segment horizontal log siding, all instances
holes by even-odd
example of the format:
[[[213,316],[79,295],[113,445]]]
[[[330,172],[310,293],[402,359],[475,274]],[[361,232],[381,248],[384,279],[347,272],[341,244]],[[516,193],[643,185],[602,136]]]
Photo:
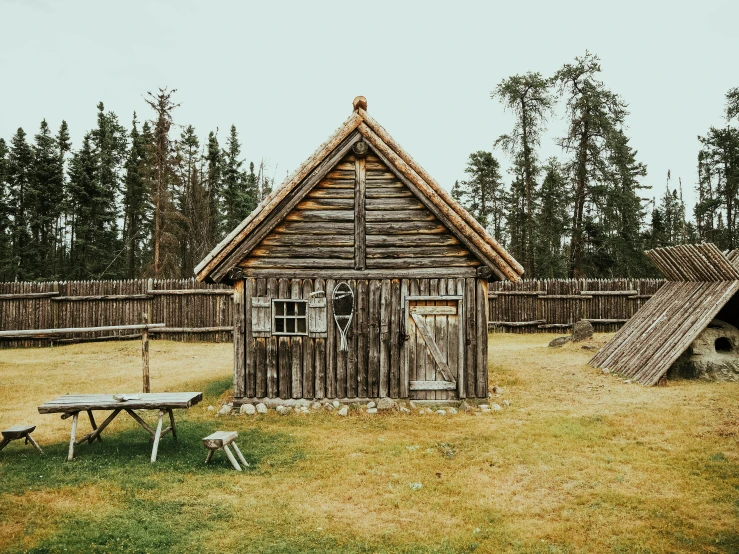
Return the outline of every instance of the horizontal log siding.
[[[151,309],[151,323],[164,323],[167,329],[230,328],[233,324],[232,300],[230,295],[176,294],[178,290],[208,290],[217,289],[231,291],[230,287],[197,283],[194,279],[151,281],[153,289],[172,292],[147,296],[150,282],[146,280],[54,282],[39,283],[29,282],[16,282],[0,283],[0,295],[48,292],[58,292],[60,297],[118,296],[135,295],[139,298],[91,299],[71,300],[44,298],[0,298],[0,330],[27,329],[72,328],[137,324],[142,322],[142,314]],[[47,346],[54,343],[82,340],[134,336],[136,331],[116,331],[73,334],[47,339],[26,338],[0,341],[0,348],[34,346]],[[151,338],[190,342],[231,342],[231,330],[226,331],[151,333]]]
[[[367,269],[450,267],[475,267],[480,265],[478,261],[383,163],[378,157],[371,154],[366,157],[366,173]]]
[[[562,327],[582,319],[603,320],[628,320],[662,285],[665,281],[656,279],[577,279],[567,280],[546,279],[542,280],[524,280],[518,283],[504,282],[491,282],[489,305],[491,322],[504,322],[519,323],[540,321],[539,324],[512,326],[502,325],[494,327],[494,331],[512,333],[548,333],[566,332],[567,327]],[[623,323],[605,323],[593,322],[595,332],[616,332]],[[637,291],[637,295],[599,295],[581,296],[581,291]],[[536,295],[502,294],[495,296],[495,292],[510,292],[512,291],[539,291],[546,294]],[[560,327],[546,327],[553,324]]]
[[[354,209],[355,157],[351,154],[346,156],[333,169],[287,216],[284,220],[253,249],[241,265],[246,268],[279,269],[291,269],[354,268]]]
[[[408,394],[405,366],[405,323],[402,312],[403,294],[461,294],[465,296],[465,318],[460,324],[465,326],[465,341],[468,333],[476,334],[479,329],[483,335],[468,341],[469,362],[465,365],[467,373],[461,377],[471,382],[469,396],[485,395],[487,390],[487,370],[485,361],[477,359],[474,345],[486,341],[487,330],[476,325],[480,318],[475,315],[475,279],[394,279],[346,280],[354,292],[355,305],[353,321],[347,333],[348,351],[342,352],[339,347],[340,335],[334,322],[330,301],[334,288],[342,281],[331,279],[283,279],[247,278],[244,289],[275,298],[284,296],[309,300],[311,292],[323,290],[329,300],[327,309],[328,333],[326,337],[254,337],[245,331],[244,376],[235,376],[235,382],[244,381],[245,398],[356,398],[389,396],[395,398]],[[446,391],[431,391],[431,398],[448,398],[457,395]],[[246,329],[251,327],[251,310],[246,310]],[[475,384],[483,384],[478,390]]]

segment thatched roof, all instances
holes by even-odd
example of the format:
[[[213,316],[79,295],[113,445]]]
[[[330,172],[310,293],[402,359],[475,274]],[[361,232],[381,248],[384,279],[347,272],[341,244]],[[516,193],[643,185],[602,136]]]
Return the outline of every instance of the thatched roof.
[[[388,161],[389,168],[399,179],[411,182],[423,196],[419,200],[433,204],[444,217],[444,222],[451,232],[477,256],[498,278],[517,281],[523,273],[523,268],[471,215],[418,164],[400,146],[366,111],[366,100],[362,97],[357,97],[354,102],[354,111],[341,127],[280,186],[273,191],[262,203],[198,264],[195,271],[198,280],[220,281],[227,277],[229,270],[234,267],[249,254],[248,239],[253,233],[264,232],[265,227],[273,228],[281,221],[269,215],[279,212],[287,203],[295,200],[295,194],[307,194],[305,183],[320,174],[326,174],[341,158],[341,153],[346,151],[356,142],[362,140],[379,156]]]
[[[735,294],[739,289],[739,260],[736,251],[725,256],[714,244],[699,244],[657,249],[645,252],[649,258],[665,276],[667,281],[589,362],[592,366],[607,369],[647,385],[655,385],[671,366]]]

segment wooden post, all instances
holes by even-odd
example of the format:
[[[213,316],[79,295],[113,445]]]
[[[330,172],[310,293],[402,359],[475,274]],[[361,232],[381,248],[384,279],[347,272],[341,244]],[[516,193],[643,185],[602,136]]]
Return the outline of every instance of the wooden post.
[[[142,330],[142,361],[143,383],[143,393],[150,393],[149,355],[149,348],[148,327],[144,327]],[[147,312],[142,313],[143,319],[143,323],[148,324]]]

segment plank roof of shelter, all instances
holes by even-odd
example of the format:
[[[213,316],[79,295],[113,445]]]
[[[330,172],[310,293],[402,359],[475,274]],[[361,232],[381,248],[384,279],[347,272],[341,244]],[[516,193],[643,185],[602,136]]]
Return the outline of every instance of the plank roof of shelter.
[[[257,206],[255,210],[224,238],[194,269],[199,281],[221,281],[230,269],[249,253],[240,248],[252,233],[263,225],[274,226],[280,222],[268,216],[285,202],[301,185],[317,175],[338,163],[341,157],[337,155],[351,147],[353,143],[363,139],[373,151],[389,162],[389,169],[401,178],[410,182],[437,208],[447,216],[447,226],[463,243],[471,243],[476,249],[480,260],[501,278],[516,281],[520,280],[523,270],[522,266],[445,190],[367,113],[366,98],[359,96],[353,102],[354,110],[351,115],[328,140],[321,145],[303,164]]]
[[[655,385],[671,366],[727,303],[739,290],[739,256],[736,251],[724,255],[714,244],[706,243],[698,245],[686,245],[650,250],[645,253],[665,276],[667,281],[589,362],[592,366],[610,370],[646,385]]]

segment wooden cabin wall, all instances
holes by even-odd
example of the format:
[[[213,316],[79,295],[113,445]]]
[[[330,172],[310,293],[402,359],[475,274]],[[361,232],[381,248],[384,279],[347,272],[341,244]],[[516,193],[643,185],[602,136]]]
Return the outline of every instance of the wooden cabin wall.
[[[464,337],[466,352],[462,378],[464,387],[459,397],[487,397],[487,281],[475,278],[402,279],[315,279],[263,278],[246,278],[235,285],[235,396],[242,399],[263,398],[376,398],[380,397],[409,398],[408,378],[404,361],[405,329],[403,299],[410,295],[460,295],[464,297]],[[252,297],[310,299],[310,293],[325,290],[327,300],[327,336],[255,336],[252,332]],[[339,347],[340,337],[332,312],[331,296],[335,286],[342,281],[348,283],[354,292],[354,315],[347,335],[348,351],[342,352]],[[452,397],[448,391],[423,391],[425,399],[444,399]]]
[[[320,269],[345,270],[428,269],[447,268],[451,271],[477,268],[480,263],[423,203],[373,153],[361,160],[350,154],[342,159],[327,175],[249,254],[239,265],[252,274],[279,269]]]

